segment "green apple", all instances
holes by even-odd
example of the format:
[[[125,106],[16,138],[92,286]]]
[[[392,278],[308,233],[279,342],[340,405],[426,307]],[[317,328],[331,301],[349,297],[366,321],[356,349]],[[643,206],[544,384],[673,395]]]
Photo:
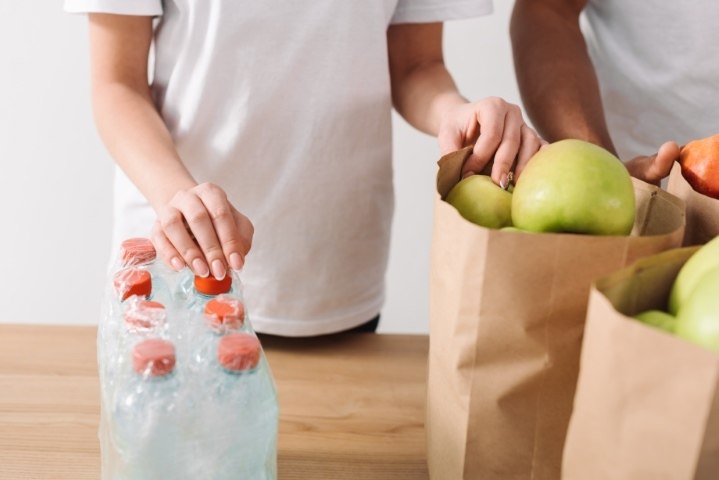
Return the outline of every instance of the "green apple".
[[[715,351],[719,352],[719,294],[719,268],[714,268],[704,274],[683,302],[677,315],[676,332],[677,336],[693,342]]]
[[[634,318],[646,324],[671,333],[674,332],[676,325],[676,317],[673,316],[666,312],[658,310],[647,310],[649,311],[642,312],[634,316]]]
[[[631,232],[635,218],[635,199],[633,186],[629,173],[618,158],[603,148],[584,141],[569,139],[550,144],[536,153],[525,168],[515,186],[512,203],[512,222],[519,229],[541,232],[566,232],[602,235],[626,235]]]
[[[712,240],[697,250],[686,262],[679,272],[673,284],[669,299],[668,310],[675,315],[678,311],[683,303],[698,283],[701,277],[708,271],[719,266],[719,236]]]
[[[465,219],[475,224],[489,228],[500,228],[511,225],[511,214],[512,194],[495,184],[489,176],[483,175],[472,175],[463,179],[454,186],[447,196],[446,201],[455,207]]]

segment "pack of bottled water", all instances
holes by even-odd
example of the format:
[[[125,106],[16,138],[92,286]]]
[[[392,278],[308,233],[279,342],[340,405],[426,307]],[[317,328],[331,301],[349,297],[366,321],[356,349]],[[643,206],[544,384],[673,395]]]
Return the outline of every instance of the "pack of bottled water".
[[[276,480],[276,451],[278,428],[278,402],[271,372],[244,305],[239,277],[233,272],[220,280],[211,277],[196,277],[189,270],[174,272],[158,260],[150,240],[137,238],[124,241],[108,284],[97,340],[101,396],[100,436],[103,480]]]

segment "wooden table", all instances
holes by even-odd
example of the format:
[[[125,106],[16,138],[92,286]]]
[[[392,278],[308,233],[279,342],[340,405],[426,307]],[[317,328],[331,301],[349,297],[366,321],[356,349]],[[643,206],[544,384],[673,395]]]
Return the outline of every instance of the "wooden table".
[[[278,388],[281,413],[279,444],[279,479],[284,480],[380,480],[427,479],[424,421],[428,341],[426,336],[349,334],[325,339],[288,339],[263,337],[263,342]],[[100,460],[98,439],[99,393],[95,352],[95,327],[76,327],[0,325],[0,480],[78,480],[99,478]]]

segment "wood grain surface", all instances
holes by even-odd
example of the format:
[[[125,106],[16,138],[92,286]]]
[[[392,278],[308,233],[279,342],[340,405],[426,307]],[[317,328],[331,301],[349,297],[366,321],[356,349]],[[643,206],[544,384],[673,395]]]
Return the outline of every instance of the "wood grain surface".
[[[358,334],[347,334],[315,339],[289,339],[265,336],[261,337],[278,389],[281,414],[279,442],[279,479],[284,480],[416,480],[427,479],[424,421],[428,341],[426,336]],[[0,325],[0,480],[79,480],[99,478],[100,458],[97,430],[99,415],[99,388],[96,365],[95,327],[76,327]]]

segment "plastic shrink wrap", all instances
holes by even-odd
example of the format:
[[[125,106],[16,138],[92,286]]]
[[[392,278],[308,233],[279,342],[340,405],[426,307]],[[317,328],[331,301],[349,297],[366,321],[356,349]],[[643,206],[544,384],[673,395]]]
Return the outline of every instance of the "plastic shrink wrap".
[[[101,394],[100,438],[103,480],[198,480],[276,480],[276,449],[278,426],[278,403],[271,372],[244,305],[239,277],[233,272],[221,280],[196,277],[187,269],[175,273],[158,260],[150,240],[137,238],[123,241],[118,259],[110,273],[98,330],[97,347]]]

